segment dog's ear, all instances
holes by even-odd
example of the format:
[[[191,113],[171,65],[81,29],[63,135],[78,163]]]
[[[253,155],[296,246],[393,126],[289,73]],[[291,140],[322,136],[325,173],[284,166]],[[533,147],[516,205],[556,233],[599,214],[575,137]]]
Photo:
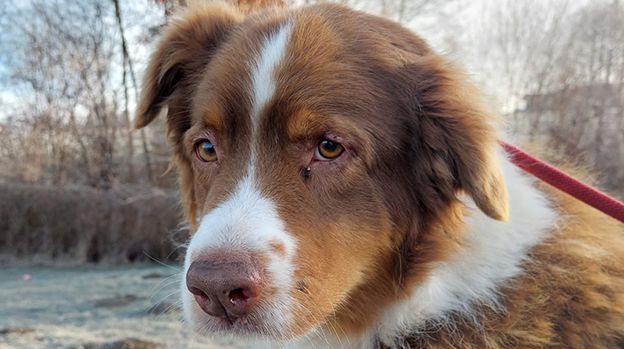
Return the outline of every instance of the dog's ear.
[[[210,3],[202,5],[194,5],[185,10],[170,24],[165,29],[157,48],[151,58],[144,77],[141,95],[138,104],[135,121],[135,127],[140,128],[149,124],[160,112],[163,107],[168,106],[168,123],[172,132],[171,126],[179,126],[190,123],[188,110],[190,106],[190,96],[201,72],[205,68],[215,51],[235,26],[243,19],[243,15],[235,8],[224,3]]]
[[[427,166],[431,168],[424,171],[434,178],[428,180],[439,187],[435,189],[442,195],[453,198],[460,192],[464,192],[472,197],[478,208],[491,218],[498,220],[508,220],[508,199],[506,186],[496,154],[498,147],[497,133],[494,128],[496,118],[482,103],[480,93],[460,72],[435,54],[428,54],[414,59],[400,68],[403,90],[401,94],[411,114],[410,118],[417,129],[414,134],[422,139],[416,140],[420,145],[418,151],[430,154]]]

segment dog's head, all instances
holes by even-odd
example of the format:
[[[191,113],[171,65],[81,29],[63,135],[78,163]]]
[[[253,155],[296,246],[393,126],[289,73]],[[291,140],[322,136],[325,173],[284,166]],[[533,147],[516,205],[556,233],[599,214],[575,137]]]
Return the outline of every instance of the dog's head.
[[[186,278],[182,294],[186,317],[198,331],[220,331],[282,339],[295,338],[325,326],[349,334],[362,332],[385,307],[401,298],[424,277],[433,262],[443,260],[455,244],[466,210],[458,197],[466,193],[490,217],[504,220],[507,214],[506,191],[494,153],[496,141],[491,115],[480,105],[478,94],[451,65],[432,52],[422,40],[391,21],[332,5],[318,5],[295,10],[267,10],[246,16],[224,4],[193,7],[167,27],[146,72],[136,123],[138,127],[146,126],[166,107],[169,140],[173,146],[187,217],[194,231],[185,259]]]

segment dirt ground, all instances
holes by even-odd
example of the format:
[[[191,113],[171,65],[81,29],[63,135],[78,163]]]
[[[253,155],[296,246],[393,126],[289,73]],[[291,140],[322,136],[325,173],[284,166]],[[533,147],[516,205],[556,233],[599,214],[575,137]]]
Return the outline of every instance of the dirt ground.
[[[128,266],[22,267],[0,266],[0,349],[17,348],[32,349],[36,348],[109,349],[123,348],[131,349],[174,348],[240,348],[227,338],[209,340],[195,337],[183,328],[177,297],[180,274],[179,267],[147,265]]]

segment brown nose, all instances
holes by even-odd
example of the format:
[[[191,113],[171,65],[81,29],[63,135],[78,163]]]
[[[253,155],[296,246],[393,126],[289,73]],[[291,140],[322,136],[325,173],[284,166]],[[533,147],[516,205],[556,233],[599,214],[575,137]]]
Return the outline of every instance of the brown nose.
[[[247,314],[253,307],[260,295],[260,288],[261,282],[259,274],[249,260],[233,260],[220,257],[218,258],[200,260],[192,262],[187,272],[186,279],[187,288],[194,295],[197,302],[203,311],[212,316],[226,319],[231,322]]]

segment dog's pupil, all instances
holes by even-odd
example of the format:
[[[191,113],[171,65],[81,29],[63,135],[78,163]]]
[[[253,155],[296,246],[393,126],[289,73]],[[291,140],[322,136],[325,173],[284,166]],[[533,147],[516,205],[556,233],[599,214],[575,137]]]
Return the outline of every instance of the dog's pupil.
[[[322,142],[322,147],[326,150],[331,153],[336,151],[337,149],[337,144],[334,143],[334,142],[327,140],[326,140]]]
[[[203,143],[202,144],[202,149],[206,154],[210,154],[210,155],[214,153],[214,146],[209,142],[205,142]]]

